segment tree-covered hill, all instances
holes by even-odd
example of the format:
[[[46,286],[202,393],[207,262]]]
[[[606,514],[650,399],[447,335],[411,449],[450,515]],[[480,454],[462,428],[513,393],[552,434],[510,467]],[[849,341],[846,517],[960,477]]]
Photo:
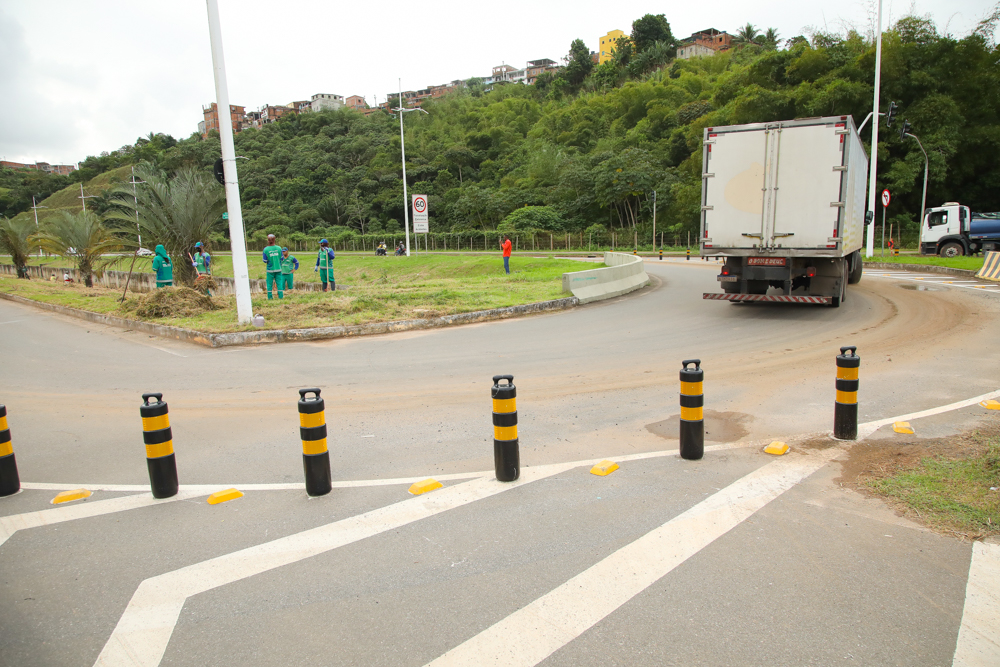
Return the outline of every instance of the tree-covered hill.
[[[872,108],[875,45],[855,33],[779,39],[773,30],[761,36],[748,24],[733,49],[710,57],[670,61],[674,42],[665,20],[648,16],[636,22],[634,40],[620,43],[613,62],[594,67],[579,39],[571,46],[568,64],[558,75],[544,75],[535,86],[506,85],[487,92],[480,83],[424,105],[429,114],[407,114],[405,120],[408,192],[428,194],[434,231],[493,230],[500,224],[576,232],[637,228],[642,236],[651,232],[652,190],[657,192],[657,228],[673,235],[697,229],[700,200],[702,131],[705,127],[849,113],[859,125]],[[350,109],[289,117],[236,137],[241,190],[248,235],[334,235],[340,228],[389,233],[402,228],[403,208],[398,120],[380,111],[367,117]],[[991,38],[996,15],[962,38],[940,34],[927,18],[905,17],[883,36],[882,110],[895,100],[930,155],[929,206],[957,200],[977,210],[1000,210],[1000,53]],[[878,184],[893,191],[892,222],[916,229],[924,159],[916,142],[881,127]],[[84,161],[80,178],[146,159],[167,171],[189,164],[208,169],[220,153],[218,138],[180,140],[152,134],[131,146]],[[526,206],[531,210],[507,219],[511,213]]]

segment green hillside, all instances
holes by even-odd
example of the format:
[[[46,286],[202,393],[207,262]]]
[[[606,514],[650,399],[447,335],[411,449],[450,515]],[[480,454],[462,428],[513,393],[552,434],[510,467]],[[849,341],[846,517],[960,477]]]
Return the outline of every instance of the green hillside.
[[[83,183],[83,188],[85,195],[95,197],[87,199],[87,209],[101,211],[105,208],[107,199],[105,193],[113,186],[128,180],[131,174],[131,166],[123,166],[102,173]],[[62,211],[77,212],[82,210],[82,202],[80,198],[80,184],[73,184],[57,191],[37,204],[41,207],[38,211],[38,220],[40,224],[49,218],[57,215]],[[27,217],[33,220],[34,216],[31,210],[16,214],[15,219]]]

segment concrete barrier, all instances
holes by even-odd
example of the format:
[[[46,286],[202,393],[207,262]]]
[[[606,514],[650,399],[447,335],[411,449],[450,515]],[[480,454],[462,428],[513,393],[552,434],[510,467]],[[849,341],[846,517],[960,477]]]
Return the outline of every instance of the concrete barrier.
[[[977,278],[985,279],[993,281],[1000,281],[1000,252],[994,251],[989,251],[984,254],[984,265],[976,275]]]
[[[637,290],[649,283],[649,278],[645,271],[642,257],[620,253],[604,252],[605,267],[563,274],[563,291],[572,293],[581,304],[622,295]]]

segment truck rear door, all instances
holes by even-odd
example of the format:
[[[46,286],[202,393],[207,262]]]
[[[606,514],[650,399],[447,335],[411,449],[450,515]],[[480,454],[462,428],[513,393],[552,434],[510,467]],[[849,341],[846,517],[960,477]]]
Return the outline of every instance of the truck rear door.
[[[708,133],[703,160],[703,229],[707,238],[705,242],[706,247],[719,248],[750,248],[761,245],[764,232],[762,222],[766,152],[766,134],[762,127],[754,129]]]

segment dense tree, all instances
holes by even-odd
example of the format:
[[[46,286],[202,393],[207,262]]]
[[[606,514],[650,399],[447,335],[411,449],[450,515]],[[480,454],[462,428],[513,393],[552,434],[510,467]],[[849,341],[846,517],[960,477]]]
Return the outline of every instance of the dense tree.
[[[28,258],[35,246],[34,239],[30,238],[37,231],[29,219],[25,217],[13,220],[0,216],[0,251],[11,256],[12,262],[16,269],[17,277],[27,279],[28,275],[26,268]]]
[[[632,23],[631,41],[637,54],[641,54],[658,43],[665,44],[667,48],[676,49],[676,44],[666,17],[662,14],[657,15],[647,14]]]

